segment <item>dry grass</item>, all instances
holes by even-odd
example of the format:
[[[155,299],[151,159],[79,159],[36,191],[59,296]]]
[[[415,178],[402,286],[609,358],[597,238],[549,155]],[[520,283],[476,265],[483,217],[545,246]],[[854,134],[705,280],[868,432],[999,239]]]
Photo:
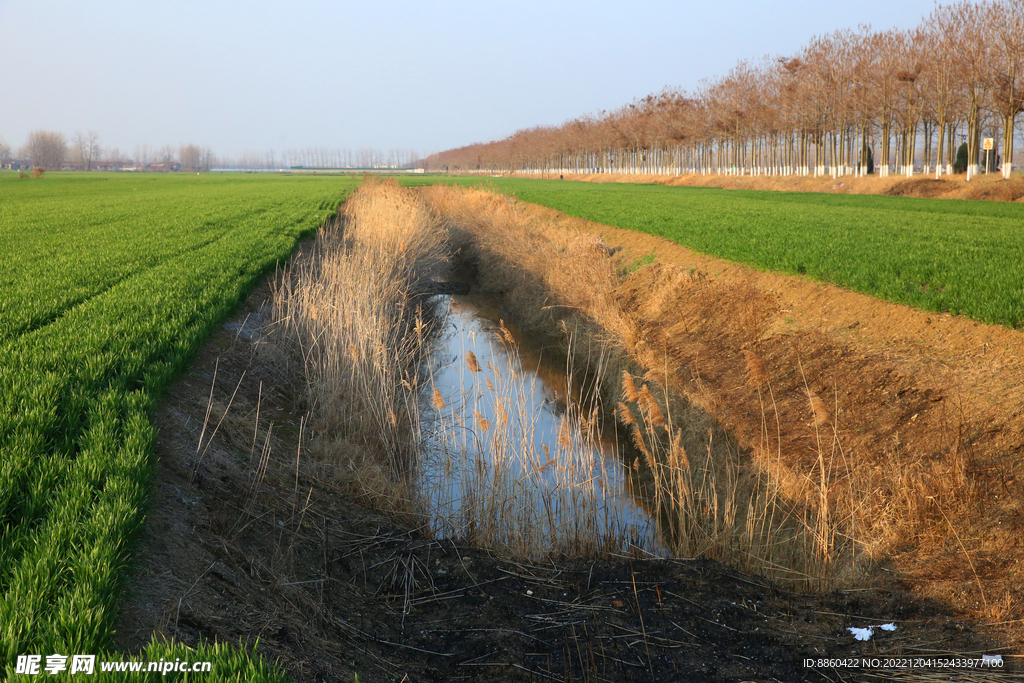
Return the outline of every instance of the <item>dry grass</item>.
[[[359,491],[377,506],[408,512],[415,510],[413,482],[418,454],[420,371],[431,340],[431,312],[418,292],[422,284],[446,273],[449,257],[446,234],[414,196],[393,182],[369,181],[347,202],[342,222],[321,231],[310,257],[283,274],[274,293],[275,341],[289,347],[292,357],[299,360],[312,416],[313,454],[337,461],[348,477],[357,481]]]
[[[674,556],[714,558],[741,569],[767,576],[794,588],[821,588],[833,585],[839,558],[849,554],[837,538],[838,526],[825,509],[784,497],[781,486],[769,470],[753,459],[711,417],[672,397],[657,381],[648,377],[637,392],[635,380],[624,381],[623,399],[617,413],[621,422],[629,426],[639,455],[632,466],[639,484],[638,495],[651,501],[651,508],[658,521],[661,534]]]
[[[942,520],[938,508],[961,509],[970,496],[965,439],[970,430],[952,397],[934,410],[935,396],[916,387],[907,379],[897,381],[890,365],[848,351],[820,333],[792,337],[780,322],[783,316],[772,294],[746,280],[711,280],[674,265],[656,264],[640,271],[622,285],[623,304],[637,316],[655,345],[663,345],[663,355],[649,354],[646,365],[665,364],[663,377],[692,403],[730,423],[730,431],[749,453],[755,467],[767,475],[781,497],[796,508],[814,511],[814,517],[802,523],[815,539],[818,555],[832,558],[840,582],[860,573],[864,560],[874,560],[916,541],[923,530]],[[914,402],[929,428],[912,412],[911,426],[888,427],[898,416],[883,404],[891,390]]]

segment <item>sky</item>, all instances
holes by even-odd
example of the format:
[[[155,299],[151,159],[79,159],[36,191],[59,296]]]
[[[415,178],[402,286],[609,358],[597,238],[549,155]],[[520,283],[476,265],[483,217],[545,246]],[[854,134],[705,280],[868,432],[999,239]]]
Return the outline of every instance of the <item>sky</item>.
[[[69,138],[79,131],[96,130],[102,144],[130,155],[137,146],[198,144],[222,155],[305,147],[411,149],[426,153],[503,138],[517,130],[538,125],[556,125],[578,116],[613,109],[670,85],[694,90],[701,79],[723,76],[741,60],[795,53],[814,36],[867,23],[875,29],[913,28],[934,8],[933,0],[861,0],[853,4],[798,0],[767,5],[754,0],[713,0],[709,2],[539,1],[365,0],[361,2],[230,0],[90,0],[0,0],[0,137],[16,150],[33,130],[59,131]]]

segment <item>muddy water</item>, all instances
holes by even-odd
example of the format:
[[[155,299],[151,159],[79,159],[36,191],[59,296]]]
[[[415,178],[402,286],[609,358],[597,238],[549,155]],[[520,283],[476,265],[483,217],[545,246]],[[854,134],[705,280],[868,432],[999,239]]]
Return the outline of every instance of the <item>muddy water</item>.
[[[622,463],[615,433],[602,431],[595,406],[581,395],[579,378],[573,378],[565,363],[527,337],[487,298],[475,295],[447,299],[446,327],[433,358],[425,433],[428,455],[423,479],[435,533],[444,536],[467,536],[481,544],[529,555],[554,550],[571,554],[600,548],[624,551],[638,547],[662,555],[651,521],[629,494],[627,472]]]

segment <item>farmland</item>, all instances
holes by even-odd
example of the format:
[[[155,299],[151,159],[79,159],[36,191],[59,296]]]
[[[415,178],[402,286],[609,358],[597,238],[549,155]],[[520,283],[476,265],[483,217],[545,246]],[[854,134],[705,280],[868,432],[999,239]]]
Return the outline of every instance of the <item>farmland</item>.
[[[33,181],[0,174],[0,454],[0,534],[0,625],[0,645],[5,663],[25,652],[96,652],[110,648],[131,537],[141,522],[147,498],[154,438],[151,415],[166,386],[185,368],[211,330],[231,312],[254,284],[290,254],[300,237],[311,233],[331,214],[355,182],[335,179],[296,179],[271,177],[55,175]]]
[[[537,655],[534,625],[519,618],[537,608],[518,568],[462,541],[431,538],[339,495],[344,458],[364,457],[378,435],[406,454],[416,434],[389,437],[388,426],[406,425],[400,379],[376,380],[350,400],[337,393],[296,403],[310,387],[311,344],[327,349],[322,327],[360,307],[339,301],[359,287],[308,288],[319,297],[303,324],[316,339],[273,340],[280,321],[301,321],[292,313],[269,320],[269,362],[242,333],[251,314],[260,319],[265,292],[247,293],[348,197],[357,181],[322,177],[54,174],[39,180],[0,175],[0,581],[0,638],[7,663],[22,653],[148,651],[149,658],[197,657],[182,646],[218,641],[220,649],[199,648],[220,675],[248,680],[280,679],[273,657],[297,680],[321,680],[349,674],[453,671],[499,648],[552,674],[588,674],[591,665],[562,658],[576,617],[551,625],[550,653]],[[976,203],[461,178],[439,182],[484,183],[525,200],[674,241],[734,260],[807,278],[748,277],[724,261],[699,257],[650,236],[589,225],[491,195],[431,190],[407,199],[429,234],[479,271],[481,291],[500,292],[502,311],[560,343],[559,329],[589,334],[600,364],[635,397],[617,414],[651,421],[640,443],[663,426],[652,397],[679,391],[671,411],[689,431],[672,461],[725,462],[722,506],[709,494],[691,504],[742,510],[745,498],[793,501],[830,536],[856,524],[859,545],[881,556],[900,547],[899,570],[927,584],[928,557],[954,525],[964,530],[962,552],[988,563],[987,528],[1001,544],[1019,527],[976,512],[969,493],[1004,475],[1003,445],[1024,442],[1009,414],[1016,409],[1019,333],[943,316],[939,338],[924,340],[925,315],[806,281],[827,280],[930,310],[947,310],[1017,326],[1021,321],[1019,207]],[[556,600],[572,591],[608,611],[608,592],[631,586],[610,605],[636,604],[636,614],[588,615],[587,648],[619,647],[616,619],[633,632],[661,618],[667,634],[690,617],[667,590],[688,594],[700,580],[678,560],[627,563],[611,558],[581,563],[573,583],[542,580]],[[977,586],[988,620],[1012,618],[1011,574],[991,563],[956,584],[966,601]],[[706,534],[710,546],[676,550],[680,557],[714,558],[752,572],[756,537],[732,539],[729,524]],[[405,319],[395,340],[373,343],[374,322],[324,357],[329,366],[364,344],[371,359],[420,331],[419,308],[398,306]],[[836,613],[815,632],[834,641],[852,613],[891,616],[886,601],[828,605],[811,596],[806,609]],[[723,599],[733,579],[709,561],[707,591],[694,605],[768,599],[766,584]],[[405,234],[351,273],[375,278],[389,257],[407,269],[419,242]],[[754,652],[766,669],[794,667],[804,647],[780,601],[777,609],[790,661],[769,664],[770,641],[758,640]],[[933,631],[899,633],[901,647],[943,637],[938,614],[901,596],[901,610]],[[780,472],[777,489],[754,489],[729,474],[746,467],[748,454]],[[820,557],[823,581],[852,553],[832,540],[809,548]],[[860,315],[902,326],[914,338],[900,347],[866,324],[850,337]],[[195,460],[202,426],[231,412],[206,461]],[[751,634],[769,631],[755,610],[737,641],[711,641],[747,654]],[[968,427],[993,425],[970,443],[975,470],[955,458]],[[494,609],[481,611],[471,587],[493,574]],[[776,435],[762,439],[762,390],[771,390]],[[376,408],[378,421],[341,433],[335,415],[348,411],[364,422]],[[981,347],[983,333],[994,354],[959,365],[964,348]],[[914,371],[889,362],[893,352],[921,356]],[[832,460],[869,463],[847,481]],[[846,315],[824,330],[822,304]],[[441,278],[443,257],[413,280]],[[946,414],[945,397],[959,392],[959,414]],[[767,562],[779,564],[778,542],[765,546]],[[832,430],[834,448],[818,440],[818,426]],[[249,446],[266,444],[260,471]],[[837,641],[834,652],[850,654],[856,644]],[[386,409],[382,387],[400,391]],[[430,184],[438,178],[403,178],[403,184]],[[929,371],[935,357],[955,368]],[[378,226],[365,233],[381,240],[388,231]],[[336,257],[354,263],[349,246]],[[434,618],[443,595],[445,619]]]
[[[1009,653],[1018,634],[952,637],[942,629],[962,615],[992,624],[1016,619],[1015,539],[1019,531],[1013,450],[1024,441],[1013,412],[1020,407],[1020,333],[953,316],[934,316],[800,278],[757,273],[641,233],[590,224],[493,194],[438,187],[405,194],[369,183],[346,207],[345,238],[324,229],[271,291],[256,292],[207,348],[158,410],[160,470],[137,581],[126,598],[123,647],[135,652],[151,634],[191,644],[205,640],[253,643],[300,681],[457,677],[470,665],[494,680],[517,680],[509,660],[547,677],[636,681],[640,667],[667,681],[695,664],[693,634],[711,629],[712,659],[724,667],[732,650],[762,678],[802,679],[799,657],[823,645],[835,657],[864,652],[844,629],[849,624],[902,620],[892,641],[869,644],[883,650]],[[625,458],[676,559],[623,559],[619,539],[610,544],[567,524],[569,541],[548,556],[551,511],[531,521],[509,489],[468,495],[482,514],[432,534],[411,488],[420,454],[416,425],[426,401],[414,399],[421,386],[437,414],[459,400],[409,368],[402,354],[430,343],[429,320],[403,301],[422,279],[449,278],[448,268],[533,338],[546,355],[572,348],[572,372],[599,378],[606,421],[617,420],[643,458]],[[729,627],[743,634],[741,646],[685,610],[749,600],[761,603],[744,625],[728,616]],[[524,402],[509,398],[507,412],[474,407],[462,418],[484,442],[500,443]],[[478,391],[500,391],[500,376],[482,357],[442,352],[445,358],[479,377]],[[267,334],[250,343],[236,342],[235,328],[263,309]],[[747,599],[728,594],[736,570],[757,574],[757,586]],[[797,600],[792,590],[805,590],[810,612],[777,611],[767,595]],[[658,620],[658,638],[631,652],[619,629],[642,635]],[[685,572],[695,556],[716,588],[695,596],[696,578]],[[547,593],[523,579],[539,571],[529,556],[551,564]],[[893,577],[872,570],[881,561],[916,590],[893,599]],[[734,680],[742,673],[693,671],[691,679]],[[528,473],[569,470],[553,456]],[[569,610],[532,620],[553,598]],[[222,431],[203,440],[204,415]],[[833,615],[812,628],[803,616],[810,613]],[[210,449],[195,479],[195,452]],[[579,651],[603,653],[597,661],[572,656]],[[390,272],[411,280],[388,285]],[[821,594],[821,585],[853,590]],[[576,579],[553,578],[577,567]],[[458,471],[453,457],[439,471]]]
[[[488,178],[487,183],[522,200],[547,206],[580,218],[663,237],[700,252],[766,270],[829,282],[858,292],[932,312],[948,311],[984,322],[1019,327],[1024,321],[1024,207],[1016,204],[859,195],[855,196],[677,187]],[[483,182],[476,179],[459,179],[464,184]]]

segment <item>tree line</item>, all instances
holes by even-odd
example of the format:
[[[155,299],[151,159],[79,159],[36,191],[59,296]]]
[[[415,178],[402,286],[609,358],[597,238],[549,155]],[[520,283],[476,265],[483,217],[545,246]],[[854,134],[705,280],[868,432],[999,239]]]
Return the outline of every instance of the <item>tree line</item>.
[[[386,150],[365,147],[356,149],[325,147],[306,147],[279,151],[272,150],[265,152],[245,152],[234,161],[238,168],[266,169],[299,167],[329,169],[362,168],[411,168],[422,156],[414,150],[393,148]]]
[[[0,137],[0,164],[17,159],[37,168],[48,170],[94,170],[98,168],[152,166],[190,171],[207,171],[215,168],[247,170],[275,170],[295,167],[310,168],[411,168],[422,156],[413,150],[403,149],[380,150],[372,148],[353,149],[316,147],[263,152],[246,152],[236,157],[216,156],[210,148],[192,144],[168,145],[158,148],[147,145],[136,146],[133,155],[124,154],[117,148],[102,148],[99,143],[99,136],[95,131],[77,132],[70,140],[61,132],[43,131],[31,131],[26,142],[16,153]]]
[[[865,175],[877,164],[879,175],[914,174],[916,163],[937,177],[954,172],[958,152],[969,180],[985,161],[1008,178],[1013,168],[1014,130],[1024,105],[1024,0],[997,0],[979,3],[965,1],[938,7],[913,30],[872,31],[867,25],[816,37],[791,56],[739,62],[725,77],[704,79],[694,92],[670,87],[609,112],[579,117],[559,125],[523,129],[500,141],[470,145],[432,155],[424,163],[429,170],[536,173],[716,173],[762,175]]]
[[[0,138],[0,164],[16,160],[34,168],[49,170],[84,170],[89,171],[104,168],[157,164],[182,170],[203,171],[213,168],[217,163],[217,158],[209,148],[191,144],[183,144],[176,147],[168,145],[155,150],[145,145],[136,147],[134,157],[124,154],[117,148],[103,148],[100,144],[100,137],[96,131],[78,132],[70,139],[60,132],[36,130],[29,133],[26,143],[16,152]]]

